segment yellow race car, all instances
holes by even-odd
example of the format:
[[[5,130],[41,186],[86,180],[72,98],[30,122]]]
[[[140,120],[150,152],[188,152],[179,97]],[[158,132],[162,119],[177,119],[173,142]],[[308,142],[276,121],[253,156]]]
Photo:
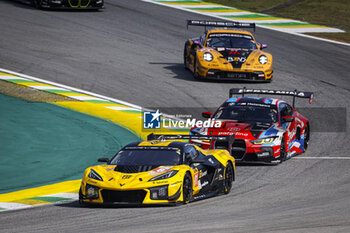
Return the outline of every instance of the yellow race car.
[[[185,204],[191,201],[210,197],[222,193],[226,194],[230,192],[235,176],[235,160],[226,149],[217,149],[205,150],[198,147],[187,142],[179,141],[173,141],[179,139],[200,139],[211,140],[213,144],[228,145],[232,145],[233,140],[233,136],[200,136],[178,135],[157,135],[151,134],[148,139],[157,139],[141,142],[137,142],[129,144],[121,149],[112,159],[102,158],[97,161],[102,162],[107,162],[107,164],[94,166],[87,168],[84,173],[79,194],[79,203],[84,204],[135,204],[139,205],[144,204],[174,204],[181,203]],[[171,141],[166,141],[170,139],[174,139]]]
[[[258,81],[269,82],[272,80],[273,66],[273,59],[271,54],[261,51],[268,45],[257,43],[254,37],[250,32],[237,29],[236,28],[256,28],[254,23],[227,22],[217,21],[193,20],[188,20],[187,25],[210,27],[215,27],[207,31],[200,37],[187,40],[184,47],[184,67],[193,72],[194,78],[199,80],[204,79],[234,80],[241,81]]]

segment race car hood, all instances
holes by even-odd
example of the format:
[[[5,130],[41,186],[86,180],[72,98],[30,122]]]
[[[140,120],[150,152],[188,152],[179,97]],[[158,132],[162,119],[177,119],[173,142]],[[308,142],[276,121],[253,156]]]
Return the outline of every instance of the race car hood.
[[[253,124],[247,123],[240,123],[229,121],[223,121],[221,125],[221,128],[210,128],[207,132],[211,135],[230,135],[233,133],[237,136],[234,138],[249,138],[253,139],[258,138],[259,135],[264,131],[269,128],[270,125],[257,126]]]
[[[123,172],[118,172],[118,165],[109,165],[99,165],[86,169],[84,176],[85,181],[90,184],[97,186],[101,188],[112,189],[126,190],[131,189],[142,189],[162,184],[168,184],[173,178],[151,181],[151,179],[172,170],[180,170],[183,165],[173,166],[157,166],[150,170],[146,169],[146,167],[138,166],[146,170],[139,172],[131,173],[129,172],[136,168],[122,168]],[[103,179],[102,181],[88,177],[89,172],[90,173],[91,169],[99,175]]]
[[[226,48],[217,48],[217,50],[233,67],[234,68],[241,68],[242,64],[244,64],[247,60],[249,56],[252,52],[252,50],[238,50]]]

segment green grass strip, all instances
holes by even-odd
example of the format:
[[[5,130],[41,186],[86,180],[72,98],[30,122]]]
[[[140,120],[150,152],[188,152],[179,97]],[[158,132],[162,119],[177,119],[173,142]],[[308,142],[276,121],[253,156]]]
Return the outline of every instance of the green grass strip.
[[[43,83],[39,83],[31,80],[15,79],[7,79],[5,80],[10,82],[17,83],[36,83],[41,84]]]
[[[114,104],[116,103],[105,100],[84,100],[84,102],[96,103],[100,103],[103,104],[101,103],[106,104],[106,103],[109,104]]]
[[[140,114],[141,112],[141,110],[118,110],[122,112],[129,113]]]
[[[185,132],[187,135],[189,133],[189,129],[182,128],[184,129],[170,129],[173,131],[181,132]]]
[[[273,26],[291,26],[306,25],[315,26],[315,25],[307,23],[291,22],[283,22],[279,23],[259,23],[260,25]]]
[[[51,196],[43,197],[45,196],[40,197],[41,196],[37,197],[29,198],[27,199],[36,200],[43,201],[53,203],[62,201],[66,201],[73,200],[72,198],[54,197],[49,197]]]
[[[195,10],[202,10],[209,11],[224,10],[232,10],[230,9],[235,10],[231,8],[221,7],[205,8],[196,8],[186,7],[186,9]]]
[[[4,208],[0,208],[0,210],[7,210]]]
[[[196,3],[200,4],[202,2],[194,1],[158,1],[156,2],[165,3]]]
[[[230,15],[224,16],[222,17],[237,18],[271,18],[272,16],[267,15],[255,14],[246,14],[244,15]],[[274,18],[278,19],[277,18],[277,17],[273,17]]]
[[[53,89],[44,89],[40,90],[43,91],[57,94],[58,93],[69,93],[76,94],[77,92],[67,90],[63,90],[55,89],[57,90]]]

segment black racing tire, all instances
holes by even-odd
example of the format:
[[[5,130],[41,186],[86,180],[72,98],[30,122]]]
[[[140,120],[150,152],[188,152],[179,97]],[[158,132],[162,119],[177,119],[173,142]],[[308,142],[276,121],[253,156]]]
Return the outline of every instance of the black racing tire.
[[[229,162],[226,167],[225,169],[224,176],[225,176],[223,184],[223,190],[224,194],[229,194],[232,188],[232,183],[234,179],[234,172],[232,164]]]
[[[194,61],[194,66],[193,75],[194,79],[199,80],[201,80],[201,78],[197,71],[197,58],[195,58]]]
[[[287,156],[287,155],[285,147],[286,146],[285,143],[284,135],[281,142],[280,155],[280,163],[284,162],[285,160],[286,162]]]
[[[33,4],[34,8],[38,9],[41,9],[41,5],[40,1],[42,0],[32,0],[32,6]]]
[[[187,45],[185,43],[184,50],[184,56],[183,54],[184,58],[184,68],[187,69],[188,69],[188,58],[186,53],[186,49]]]
[[[183,186],[182,190],[183,194],[183,204],[186,204],[193,200],[193,196],[192,179],[189,173],[186,173],[186,174],[183,181]]]
[[[79,192],[79,203],[80,205],[84,205],[84,203],[82,199],[83,199],[83,197],[82,192],[80,187]]]
[[[306,124],[304,134],[304,148],[303,152],[306,152],[307,150],[310,137],[310,129],[308,124]]]

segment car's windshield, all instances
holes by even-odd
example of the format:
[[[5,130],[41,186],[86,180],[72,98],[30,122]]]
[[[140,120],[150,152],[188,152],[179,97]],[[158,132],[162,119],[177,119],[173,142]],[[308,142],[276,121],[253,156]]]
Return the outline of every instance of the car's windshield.
[[[252,106],[242,105],[228,106],[230,105],[219,108],[219,109],[214,116],[215,119],[220,119],[231,120],[239,122],[243,122],[252,123],[256,122],[265,123],[272,123],[277,122],[277,109],[266,106],[267,107]]]
[[[207,47],[220,48],[226,48],[243,49],[252,50],[257,49],[257,47],[253,39],[250,35],[239,34],[227,33],[211,33],[213,34],[209,34],[207,41]]]
[[[147,165],[157,166],[166,165],[179,165],[181,160],[181,154],[180,149],[176,150],[168,149],[149,149],[151,150],[143,149],[128,149],[124,150],[120,150],[117,154],[112,160],[109,164],[116,165],[140,165],[138,166]]]

